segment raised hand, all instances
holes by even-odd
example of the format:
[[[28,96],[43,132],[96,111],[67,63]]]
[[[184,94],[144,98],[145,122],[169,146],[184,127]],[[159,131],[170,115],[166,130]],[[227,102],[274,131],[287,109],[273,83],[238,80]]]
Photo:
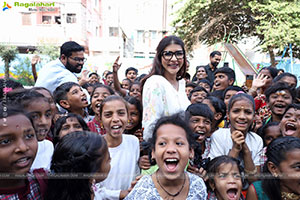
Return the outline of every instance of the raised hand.
[[[123,63],[118,64],[118,63],[120,56],[118,56],[113,65],[113,72],[117,73],[120,68],[122,64]]]
[[[257,75],[255,75],[253,80],[251,89],[256,90],[259,88],[263,87],[264,85],[265,87],[266,82],[268,78],[268,77],[261,73]]]
[[[89,82],[92,77],[88,77],[88,75],[89,71],[87,70],[83,70],[80,78],[79,85],[82,85],[80,86],[84,85],[84,84]]]
[[[242,150],[242,146],[245,142],[245,138],[244,134],[240,131],[238,130],[234,130],[231,134],[231,138],[233,142],[233,148],[235,151],[239,151],[238,152]]]

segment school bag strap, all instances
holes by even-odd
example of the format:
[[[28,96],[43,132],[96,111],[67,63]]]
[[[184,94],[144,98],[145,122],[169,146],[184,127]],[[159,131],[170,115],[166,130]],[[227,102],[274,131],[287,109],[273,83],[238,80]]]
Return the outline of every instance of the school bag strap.
[[[48,173],[42,168],[38,169],[33,170],[33,173],[36,179],[37,180],[40,187],[40,190],[42,198],[44,199],[44,197],[46,193],[48,182]]]

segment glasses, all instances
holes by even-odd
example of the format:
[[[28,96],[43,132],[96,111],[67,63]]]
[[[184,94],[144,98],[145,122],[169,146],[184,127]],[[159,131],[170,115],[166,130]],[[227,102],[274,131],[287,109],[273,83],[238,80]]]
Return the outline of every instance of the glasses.
[[[68,57],[69,58],[77,62],[84,62],[88,59],[84,58],[82,58],[74,57],[76,58]]]
[[[168,51],[163,51],[162,54],[163,58],[168,61],[170,61],[173,57],[174,54],[177,60],[185,58],[184,57],[184,52],[182,51],[174,51],[176,52]]]

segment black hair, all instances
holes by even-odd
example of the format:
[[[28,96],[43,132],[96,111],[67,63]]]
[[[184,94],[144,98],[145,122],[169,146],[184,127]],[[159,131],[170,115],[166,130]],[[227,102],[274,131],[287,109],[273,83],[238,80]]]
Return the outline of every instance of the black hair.
[[[71,56],[73,51],[74,52],[84,51],[84,47],[83,47],[77,43],[73,41],[69,41],[67,42],[66,42],[61,46],[60,51],[60,56],[63,55],[65,55],[67,57]]]
[[[131,83],[129,87],[129,91],[131,91],[132,86],[135,85],[139,85],[141,88],[141,83],[139,81],[135,81]]]
[[[295,98],[294,102],[296,103],[300,103],[300,87],[297,87],[297,88],[295,92]]]
[[[224,102],[220,99],[214,96],[209,96],[204,99],[210,100],[209,101],[212,105],[216,111],[216,113],[221,113],[221,117],[217,122],[216,124],[218,125],[224,118],[226,114],[226,106]]]
[[[220,51],[214,51],[210,53],[210,57],[212,58],[216,55],[221,56],[222,55]]]
[[[90,83],[84,83],[86,84],[82,85],[82,89],[83,88],[87,90],[89,86],[90,87],[93,87],[95,85]]]
[[[267,103],[268,102],[271,95],[272,94],[276,93],[278,91],[283,90],[287,90],[290,94],[292,98],[293,101],[295,98],[295,90],[292,88],[287,84],[283,82],[279,82],[274,84],[272,84],[264,93],[266,96]]]
[[[106,97],[102,102],[100,106],[99,112],[100,114],[100,118],[101,118],[103,110],[103,108],[105,104],[106,103],[112,101],[119,101],[123,102],[126,108],[127,114],[128,116],[128,107],[127,103],[124,99],[123,97],[115,95],[111,95],[111,96]]]
[[[65,83],[64,83],[59,86],[54,90],[53,94],[56,104],[57,102],[60,106],[60,101],[63,100],[67,100],[67,94],[73,86],[79,86],[80,88],[80,85],[74,82],[67,82]]]
[[[195,140],[194,140],[192,131],[189,126],[185,119],[184,113],[177,113],[170,116],[166,116],[159,118],[155,124],[153,131],[152,138],[151,137],[150,142],[151,144],[153,149],[155,150],[155,145],[157,138],[157,130],[163,125],[171,124],[182,128],[185,131],[187,140],[189,144],[190,149],[194,146]]]
[[[45,200],[54,200],[77,199],[77,200],[90,199],[93,192],[91,188],[91,179],[94,173],[98,171],[103,161],[108,150],[106,142],[103,137],[92,132],[85,131],[75,132],[65,135],[56,146],[52,158],[50,170],[55,174],[60,174],[71,173],[78,176],[78,178],[70,178],[48,179],[48,187]]]
[[[18,106],[14,105],[4,105],[0,104],[0,119],[1,119],[17,115],[23,115],[29,119],[31,122],[33,127],[32,119],[31,121],[30,117],[27,114],[21,107],[17,105]]]
[[[197,66],[196,69],[196,71],[194,75],[193,76],[192,81],[197,81],[197,77],[196,76],[198,72],[199,68],[204,68],[204,69],[207,75],[208,73],[206,66],[202,65],[201,66]],[[201,78],[201,80],[202,80],[202,79]]]
[[[99,74],[95,72],[93,72],[89,74],[89,78],[90,77],[93,75],[96,75],[99,79]]]
[[[223,90],[216,90],[212,92],[211,91],[210,96],[218,97],[217,98],[223,101]]]
[[[274,67],[264,67],[260,70],[259,74],[262,70],[268,70],[273,80],[277,75],[278,73],[278,70]]]
[[[208,165],[207,171],[209,179],[208,181],[213,184],[215,184],[214,179],[214,178],[217,174],[219,171],[222,164],[231,164],[232,166],[235,165],[237,166],[240,174],[243,175],[243,169],[241,165],[239,160],[235,158],[231,157],[227,155],[224,155],[216,157],[209,162]],[[210,191],[213,191],[213,189],[209,187]],[[243,181],[242,177],[241,180],[242,181]]]
[[[184,78],[189,79],[191,78],[191,76],[187,71]]]
[[[283,78],[286,77],[290,77],[294,78],[296,82],[296,87],[297,85],[297,77],[293,74],[286,72],[287,73],[283,73],[277,76],[273,79],[273,83],[275,83],[279,81]]]
[[[236,101],[242,100],[246,100],[250,103],[252,104],[253,112],[254,114],[255,112],[255,103],[253,97],[245,93],[241,93],[234,95],[230,100],[228,104],[228,111],[229,113],[233,105]]]
[[[278,126],[279,124],[279,122],[277,122],[273,121],[275,122],[270,122],[263,125],[259,130],[259,134],[263,140],[264,146],[266,146],[264,138],[266,133],[266,130],[270,127],[274,126]]]
[[[196,84],[192,82],[188,82],[187,84],[186,82],[186,87],[190,87],[194,88],[197,87],[197,84]]]
[[[114,95],[115,93],[112,88],[106,85],[99,83],[97,83],[93,85],[93,90],[91,94],[91,99],[92,97],[93,96],[96,89],[99,88],[104,88],[108,90],[111,95]]]
[[[197,84],[198,85],[201,83],[205,83],[209,85],[210,87],[210,91],[212,89],[213,85],[214,84],[207,79],[202,79],[198,81]]]
[[[184,43],[179,37],[175,36],[166,36],[160,41],[156,49],[156,53],[152,67],[152,68],[149,74],[143,79],[142,78],[141,88],[143,89],[144,84],[148,78],[152,76],[153,75],[159,75],[163,76],[163,75],[165,71],[164,67],[162,65],[162,54],[165,48],[170,45],[172,44],[176,44],[180,46],[181,46],[182,50],[184,54],[183,61],[183,65],[177,73],[177,80],[179,80],[185,77],[186,70],[187,66],[186,57],[186,53],[184,45]]]
[[[125,78],[121,81],[124,81],[125,80],[129,82],[129,86],[132,82],[130,79],[126,78]]]
[[[33,91],[38,91],[43,90],[47,91],[54,101],[54,99],[53,95],[50,90],[44,87],[34,87],[30,89]]]
[[[265,165],[264,166],[264,173],[271,175],[271,173],[268,168],[267,163],[272,162],[275,166],[279,167],[280,163],[285,160],[286,160],[286,155],[287,153],[297,149],[300,150],[300,139],[295,137],[290,136],[286,136],[284,137],[280,137],[272,141],[269,145],[266,152],[267,160]],[[281,194],[280,179],[277,177],[271,176],[272,178],[269,177],[262,180],[262,188],[263,190],[269,198],[269,199],[276,200],[281,200]]]
[[[105,78],[107,78],[107,76],[112,74],[114,73],[110,71],[106,74]]]
[[[187,107],[186,112],[186,116],[189,120],[192,116],[200,116],[204,117],[208,119],[212,122],[214,118],[213,112],[211,110],[208,106],[208,105],[201,103],[195,103],[197,104],[192,104]]]
[[[283,115],[284,116],[289,109],[293,108],[297,110],[300,110],[300,104],[297,104],[293,103],[289,105],[288,106],[285,111]]]
[[[55,146],[60,140],[59,134],[63,125],[65,124],[67,119],[70,118],[76,118],[80,124],[83,130],[85,131],[89,131],[89,128],[86,123],[81,116],[73,113],[69,113],[64,116],[60,117],[55,123],[53,134],[53,145]]]
[[[137,74],[138,74],[138,70],[137,69],[133,67],[130,67],[125,70],[125,75],[126,77],[129,71],[133,71]]]
[[[140,121],[138,125],[131,130],[129,131],[131,132],[135,132],[136,130],[141,128],[142,126],[142,124],[143,110],[142,103],[136,98],[131,96],[128,96],[124,97],[125,101],[129,103],[127,104],[130,104],[135,105],[135,106],[137,109],[139,113],[139,117]]]
[[[193,93],[202,91],[206,93],[208,97],[209,94],[208,91],[204,88],[200,86],[196,86],[193,90],[191,90],[189,94],[188,99],[191,100],[191,97]]]
[[[11,90],[18,88],[23,88],[23,85],[22,84],[11,79],[7,79],[3,78],[5,79],[0,79],[0,102],[3,98],[4,97],[4,93],[10,92],[8,91]]]
[[[233,80],[233,81],[232,85],[234,83],[236,79],[235,74],[235,73],[231,68],[227,67],[220,67],[222,68],[217,68],[215,72],[214,71],[214,75],[219,74],[217,73],[222,73],[226,75],[228,78],[228,80]]]
[[[230,86],[226,88],[223,92],[223,98],[222,98],[224,101],[226,93],[229,91],[237,91],[237,92],[241,91],[245,93],[246,93],[245,90],[238,86]]]
[[[143,78],[147,76],[147,74],[142,74],[136,78],[135,81],[139,81],[140,82]]]

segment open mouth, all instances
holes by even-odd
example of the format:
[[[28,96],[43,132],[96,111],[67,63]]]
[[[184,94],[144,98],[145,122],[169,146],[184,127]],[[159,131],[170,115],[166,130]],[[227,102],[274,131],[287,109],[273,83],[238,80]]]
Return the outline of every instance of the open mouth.
[[[296,125],[295,125],[291,123],[287,123],[285,126],[285,135],[291,136],[292,135],[296,132],[297,128]]]
[[[217,87],[221,85],[219,82],[215,82],[215,87]]]
[[[177,64],[169,64],[168,66],[173,69],[177,69],[179,65]]]
[[[86,97],[84,97],[80,100],[85,104],[89,103],[88,102]]]
[[[238,192],[237,188],[232,188],[228,190],[227,191],[227,195],[230,200],[237,200],[237,195],[238,197],[237,192]]]
[[[48,129],[38,129],[37,134],[42,137],[46,137],[47,133],[48,133]]]
[[[281,110],[281,109],[285,109],[286,107],[286,105],[284,104],[275,104],[274,107]]]
[[[175,172],[176,169],[179,161],[177,158],[168,158],[164,160],[166,168],[168,172]]]
[[[16,161],[15,160],[15,165],[20,168],[22,168],[26,167],[30,164],[31,160],[31,157],[24,157],[22,158],[21,158]]]
[[[122,133],[122,126],[120,125],[115,125],[111,127],[111,130],[113,134],[117,134]]]

